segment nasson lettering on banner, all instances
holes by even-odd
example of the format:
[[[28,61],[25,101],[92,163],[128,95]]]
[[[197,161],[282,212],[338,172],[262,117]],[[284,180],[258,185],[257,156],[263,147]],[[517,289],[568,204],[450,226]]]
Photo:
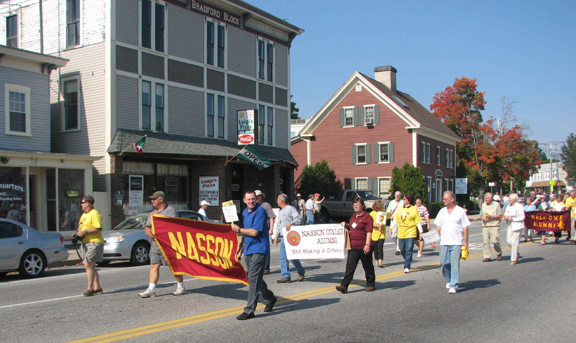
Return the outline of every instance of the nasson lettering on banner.
[[[288,259],[344,259],[345,241],[344,228],[338,224],[317,224],[319,225],[292,226],[289,231],[283,230],[283,237],[285,237],[285,247]]]
[[[152,215],[152,231],[156,235],[155,239],[172,271],[176,275],[188,275],[196,278],[229,281],[247,284],[247,280],[245,271],[241,264],[235,259],[239,244],[237,234],[230,230],[230,225],[212,223],[181,218]]]

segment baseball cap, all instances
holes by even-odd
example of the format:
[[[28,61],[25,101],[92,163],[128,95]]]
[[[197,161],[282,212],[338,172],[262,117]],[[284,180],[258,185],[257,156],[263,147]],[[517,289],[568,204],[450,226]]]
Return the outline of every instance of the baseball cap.
[[[298,197],[301,197],[301,194],[299,193],[298,192],[296,196]]]
[[[202,200],[200,204],[201,206],[210,205],[210,202],[205,200]]]
[[[159,197],[161,197],[165,199],[165,193],[162,191],[157,191],[155,192],[154,192],[152,196],[148,197],[151,199],[155,199]]]
[[[315,193],[314,196],[320,196],[320,193]]]
[[[255,190],[255,196],[260,196],[260,195],[264,198],[265,198],[265,194],[260,190]]]

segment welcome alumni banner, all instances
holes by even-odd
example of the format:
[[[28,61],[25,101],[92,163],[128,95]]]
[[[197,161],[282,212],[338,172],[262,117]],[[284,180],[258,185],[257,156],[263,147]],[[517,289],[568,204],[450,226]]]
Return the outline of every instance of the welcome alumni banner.
[[[316,224],[318,225],[292,226],[288,232],[284,228],[282,229],[287,257],[289,260],[296,259],[344,259],[345,238],[344,229],[340,224]]]
[[[177,275],[188,275],[196,278],[236,282],[248,285],[246,273],[241,263],[236,260],[236,255],[239,243],[237,234],[231,230],[229,225],[219,224],[174,217],[169,217],[158,215],[152,215],[152,232],[156,237],[155,239],[173,273]]]
[[[570,230],[570,211],[557,212],[535,211],[530,212],[526,212],[524,222],[526,228],[538,231],[549,231],[556,232],[566,230]]]

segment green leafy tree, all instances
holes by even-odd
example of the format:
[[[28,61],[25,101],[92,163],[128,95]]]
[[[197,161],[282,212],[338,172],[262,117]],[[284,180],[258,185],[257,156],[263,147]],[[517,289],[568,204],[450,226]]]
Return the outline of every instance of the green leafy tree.
[[[296,103],[291,101],[290,109],[291,119],[300,119],[299,114],[299,108],[296,107]],[[291,98],[293,97],[291,94]]]
[[[392,183],[390,199],[393,199],[395,191],[400,191],[404,194],[408,193],[412,194],[415,198],[419,196],[426,200],[428,193],[426,183],[420,167],[415,167],[407,163],[400,169],[395,167],[392,172]]]
[[[569,180],[576,181],[576,135],[572,132],[567,138],[566,142],[561,148],[561,157],[564,164],[564,170],[567,172]]]
[[[341,181],[337,179],[336,174],[329,166],[327,160],[322,160],[322,161],[313,166],[306,166],[301,175],[300,193],[302,194],[303,198],[307,199],[307,194],[319,193],[326,197],[330,197],[331,196],[336,197],[340,195],[343,189]]]

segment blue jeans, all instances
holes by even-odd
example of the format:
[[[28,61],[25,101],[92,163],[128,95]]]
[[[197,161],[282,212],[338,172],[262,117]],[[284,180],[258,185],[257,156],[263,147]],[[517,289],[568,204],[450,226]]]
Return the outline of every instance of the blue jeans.
[[[282,277],[288,279],[290,278],[289,263],[290,262],[293,262],[292,263],[296,269],[299,275],[304,275],[304,269],[302,266],[300,261],[296,259],[297,260],[292,260],[288,261],[283,237],[280,237],[280,253],[281,273]]]
[[[313,211],[309,210],[306,210],[306,225],[313,225],[314,223],[314,215]]]
[[[440,245],[440,258],[442,273],[447,283],[449,283],[451,288],[457,289],[459,280],[460,257],[461,251],[461,245]]]
[[[410,269],[412,260],[413,250],[415,238],[406,238],[404,239],[398,239],[398,242],[401,253],[404,258],[405,258],[404,267]]]

